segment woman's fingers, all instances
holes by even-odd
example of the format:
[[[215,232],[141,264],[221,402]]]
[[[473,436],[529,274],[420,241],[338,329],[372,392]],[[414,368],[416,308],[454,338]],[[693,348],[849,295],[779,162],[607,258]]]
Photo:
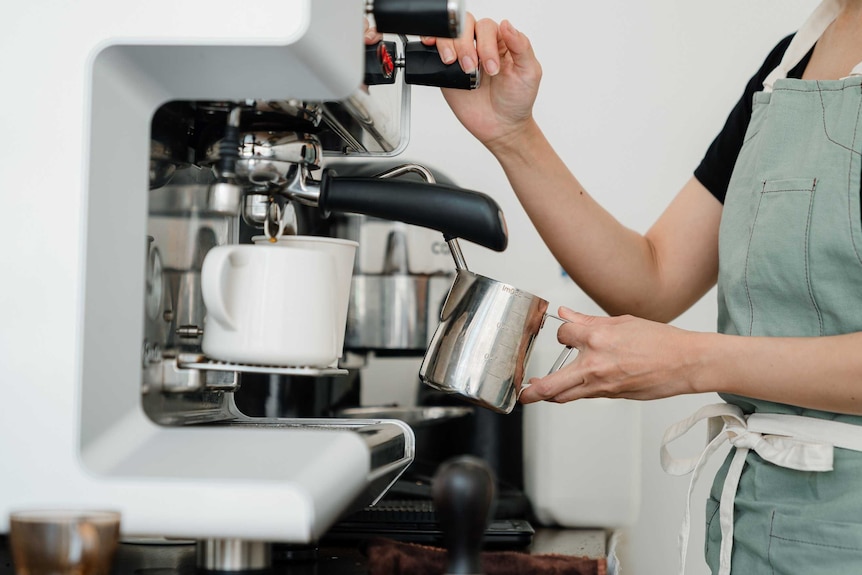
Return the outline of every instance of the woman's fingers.
[[[466,12],[460,36],[454,40],[453,44],[457,57],[462,69],[466,73],[471,73],[475,71],[478,65],[479,60],[475,43],[476,28],[475,27],[476,21],[472,14],[468,12]]]
[[[496,75],[499,71],[501,58],[504,55],[505,45],[500,37],[498,24],[494,21],[489,19],[482,19],[475,23],[475,42],[478,59],[481,63],[486,73],[492,76]]]
[[[526,404],[541,401],[555,401],[564,394],[568,397],[567,401],[584,397],[583,385],[584,381],[578,374],[577,369],[571,366],[542,378],[532,378],[519,396],[519,401]]]
[[[490,75],[496,75],[501,67],[501,59],[505,54],[507,50],[506,44],[500,36],[498,23],[490,19],[484,19],[477,21],[471,13],[467,12],[463,23],[461,35],[457,39],[425,37],[421,38],[422,43],[429,46],[436,45],[442,61],[448,65],[458,60],[463,71],[470,74],[475,71],[481,62],[486,72]]]
[[[370,26],[369,21],[365,18],[364,25],[364,40],[366,45],[372,45],[377,43],[381,41],[383,37],[376,29]]]
[[[541,76],[541,67],[534,53],[531,42],[527,36],[517,31],[513,25],[505,19],[500,26],[500,34],[501,38],[505,44],[512,61],[515,68],[529,75],[538,75],[534,80],[538,80]]]

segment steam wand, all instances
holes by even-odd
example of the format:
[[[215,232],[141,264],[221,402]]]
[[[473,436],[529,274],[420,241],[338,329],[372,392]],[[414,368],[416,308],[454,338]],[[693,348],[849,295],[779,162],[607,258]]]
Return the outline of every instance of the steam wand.
[[[409,163],[392,169],[377,175],[376,177],[382,179],[400,176],[406,173],[414,173],[420,175],[428,184],[437,184],[436,179],[431,171],[419,164]],[[446,236],[445,239],[455,262],[456,270],[467,270],[467,265],[457,237],[451,237]]]

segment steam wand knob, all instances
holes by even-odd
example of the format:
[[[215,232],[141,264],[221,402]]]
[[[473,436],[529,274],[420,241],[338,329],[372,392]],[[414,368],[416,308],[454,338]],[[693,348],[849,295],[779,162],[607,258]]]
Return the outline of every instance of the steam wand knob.
[[[460,35],[462,24],[465,20],[465,2],[461,0],[366,0],[365,13],[373,16],[377,30],[384,33],[391,33],[456,38]]]
[[[477,89],[481,82],[480,67],[469,73],[465,73],[457,62],[445,65],[441,60],[436,46],[427,46],[419,42],[404,42],[404,53],[401,58],[396,55],[397,46],[395,41],[382,41],[376,44],[365,46],[365,71],[364,82],[366,86],[389,84],[395,84],[398,69],[403,69],[404,80],[407,84],[468,90]]]
[[[442,463],[433,479],[432,492],[436,513],[442,533],[442,539],[448,553],[448,563],[446,575],[482,575],[481,551],[485,531],[488,525],[495,500],[494,474],[483,460],[470,456],[463,456]]]

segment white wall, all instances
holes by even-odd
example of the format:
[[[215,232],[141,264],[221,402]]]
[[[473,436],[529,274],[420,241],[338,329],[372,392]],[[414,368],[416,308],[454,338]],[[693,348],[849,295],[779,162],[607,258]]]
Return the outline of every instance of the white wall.
[[[479,16],[508,19],[531,38],[545,72],[535,114],[548,137],[587,189],[627,226],[644,232],[691,174],[748,80],[769,50],[783,36],[793,31],[816,4],[815,0],[654,0],[649,2],[517,0],[468,0],[468,8]],[[467,260],[473,270],[551,299],[552,306],[561,303],[591,313],[599,310],[574,287],[565,301],[558,301],[560,290],[547,291],[559,282],[558,268],[517,203],[502,172],[491,156],[460,127],[435,89],[414,88],[412,139],[405,156],[443,169],[460,185],[490,194],[500,203],[508,219],[511,245],[503,255],[464,243]],[[700,405],[718,399],[712,395],[649,402],[642,405],[643,495],[639,522],[628,531],[624,569],[627,574],[648,575],[673,572],[677,566],[676,542],[688,479],[665,476],[658,463],[659,440],[665,428]],[[690,573],[707,573],[702,557],[703,503],[709,481],[708,475],[693,497],[693,535],[689,553]],[[716,309],[714,291],[675,323],[680,327],[705,331],[714,330]],[[690,454],[702,446],[703,432],[678,446]]]

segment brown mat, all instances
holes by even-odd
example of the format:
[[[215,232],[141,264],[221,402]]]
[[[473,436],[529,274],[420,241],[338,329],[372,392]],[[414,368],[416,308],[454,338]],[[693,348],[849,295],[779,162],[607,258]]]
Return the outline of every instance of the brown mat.
[[[606,575],[607,567],[605,558],[579,557],[555,554],[535,555],[512,551],[482,552],[483,571],[487,575]],[[445,549],[385,539],[375,539],[368,542],[366,550],[370,575],[444,575],[447,565],[447,554]]]

